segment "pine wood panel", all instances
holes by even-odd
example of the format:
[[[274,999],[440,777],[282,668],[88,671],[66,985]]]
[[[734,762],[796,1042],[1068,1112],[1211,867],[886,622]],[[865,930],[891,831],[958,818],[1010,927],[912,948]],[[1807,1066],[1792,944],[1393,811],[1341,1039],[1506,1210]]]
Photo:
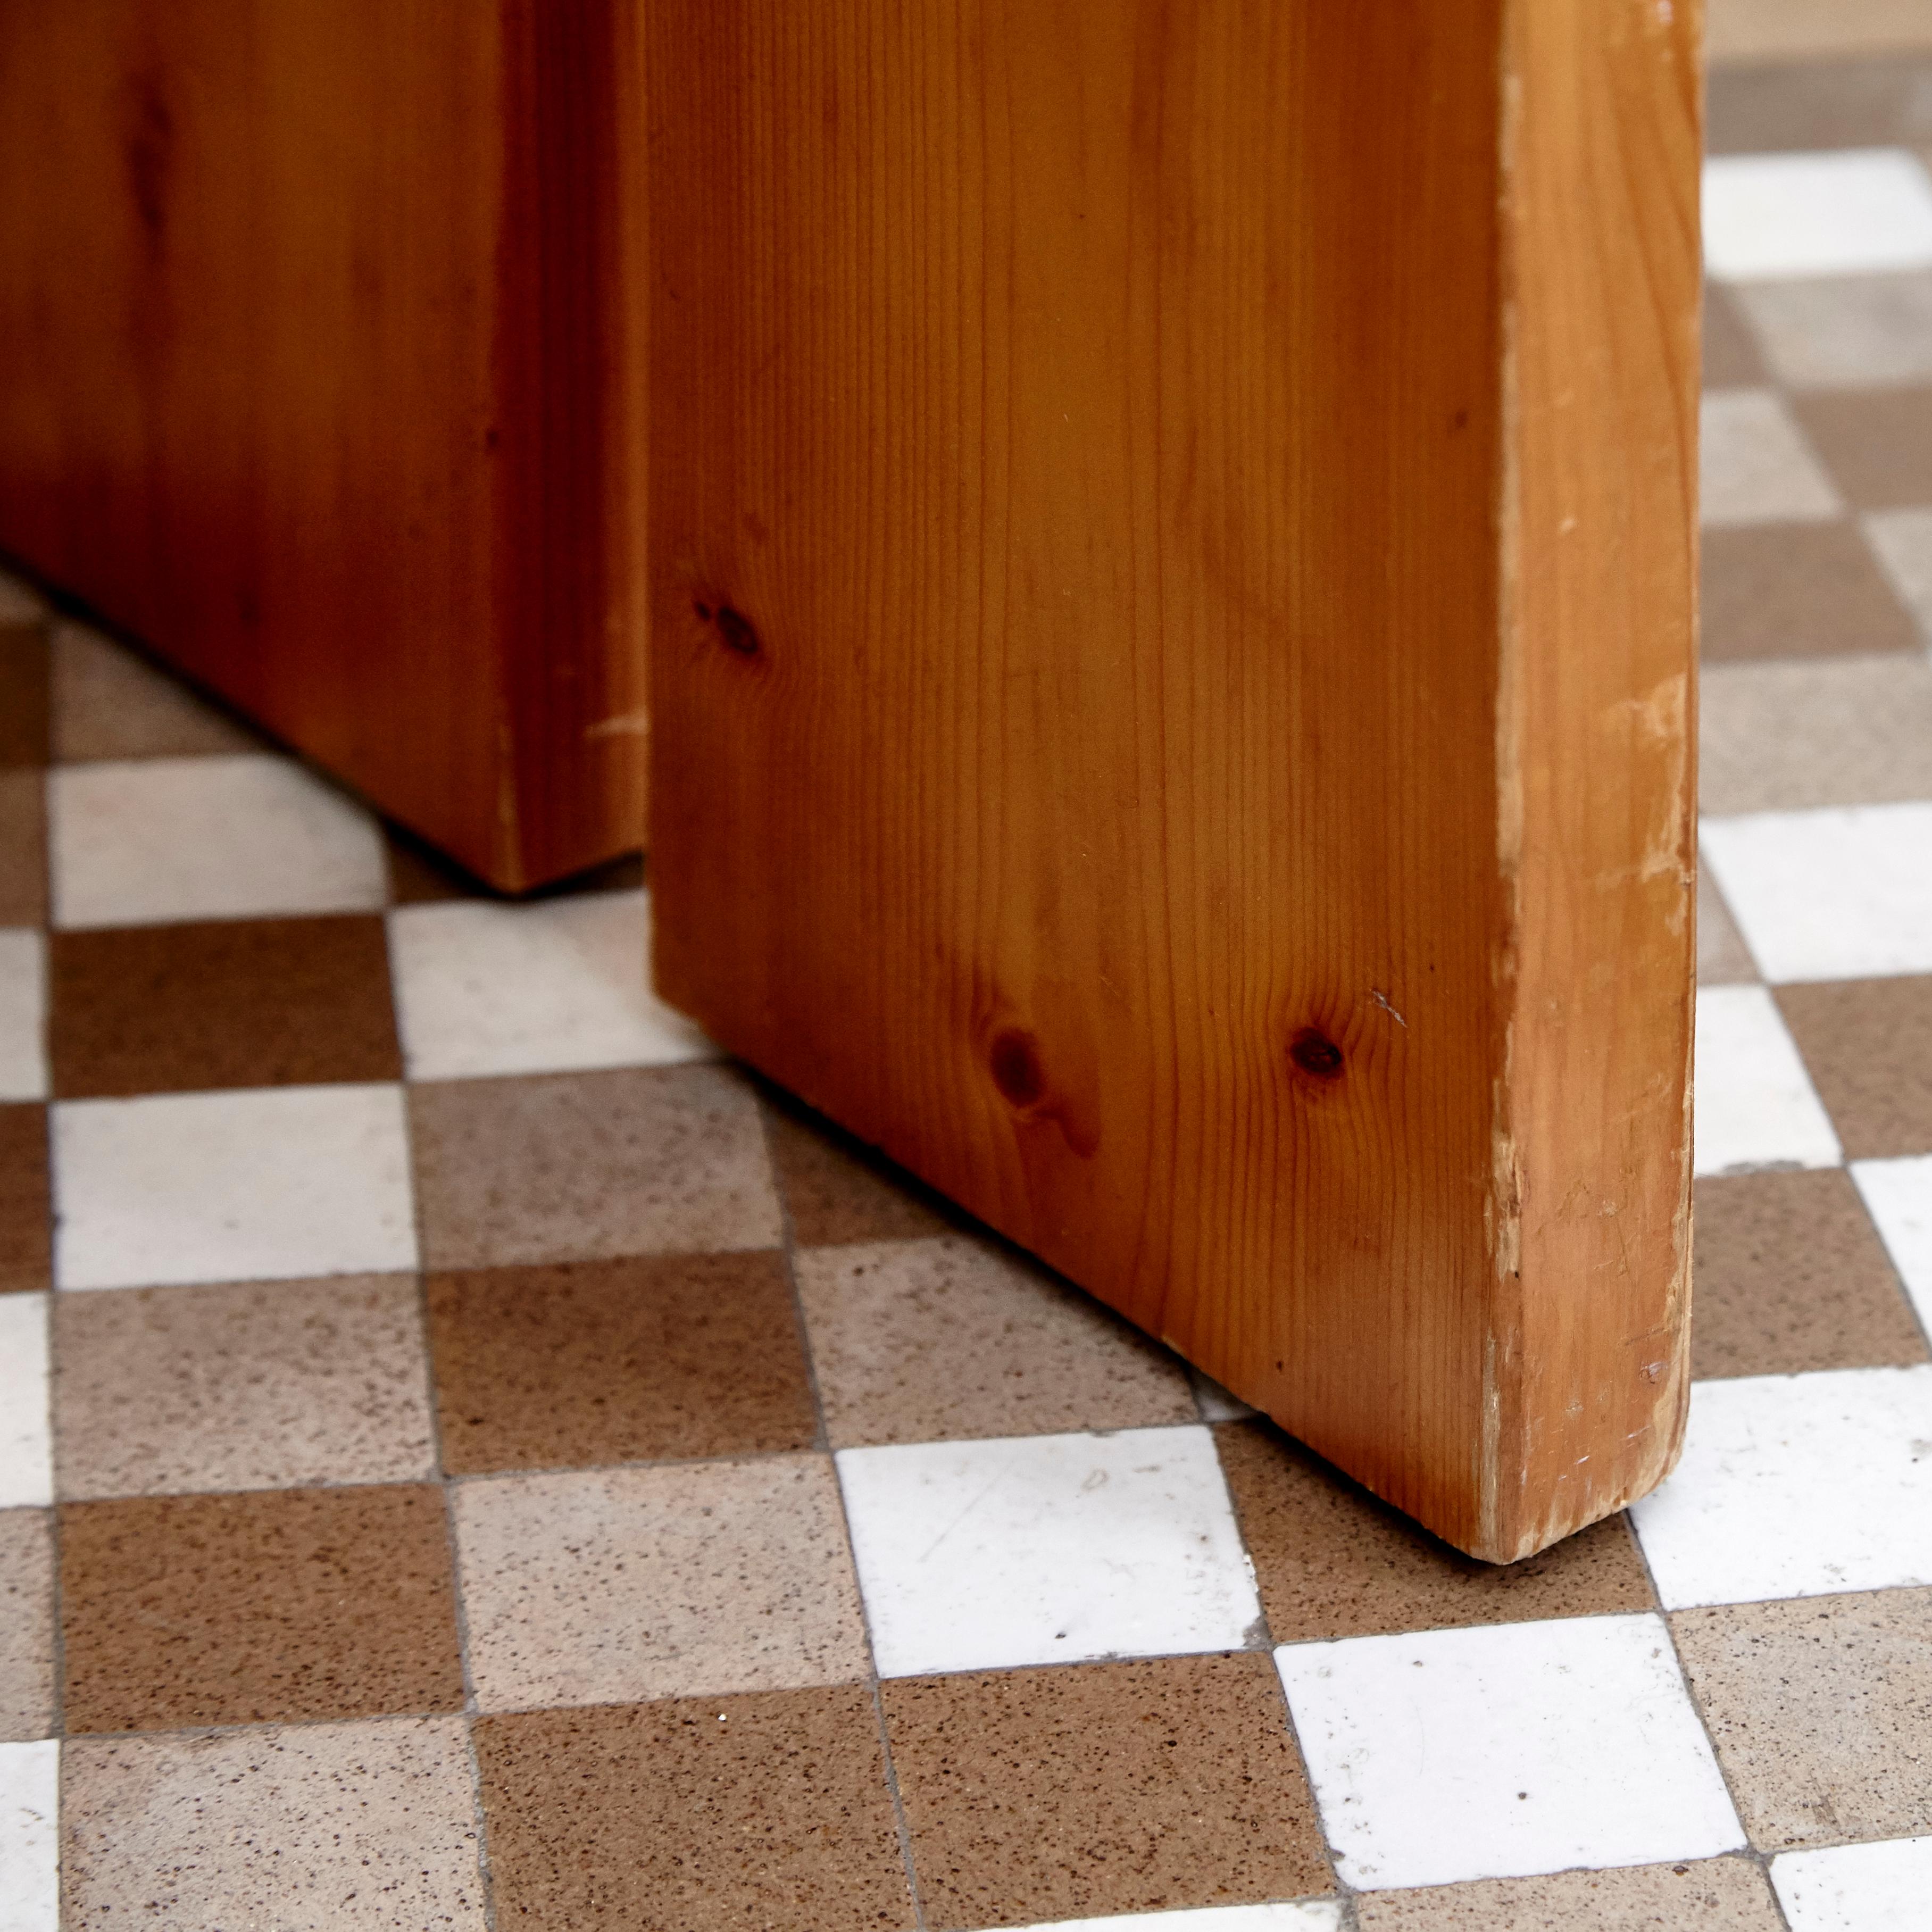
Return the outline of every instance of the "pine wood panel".
[[[1695,9],[1640,0],[1406,0],[1364,9],[1247,0],[660,0],[649,14],[653,876],[658,985],[719,1039],[1167,1341],[1370,1486],[1466,1550],[1510,1559],[1616,1508],[1669,1466],[1682,1427],[1686,1292],[1697,98]]]
[[[640,403],[627,296],[642,275],[634,228],[636,58],[622,0],[3,0],[0,6],[0,548],[81,597],[496,884],[517,888],[638,845],[642,818]]]

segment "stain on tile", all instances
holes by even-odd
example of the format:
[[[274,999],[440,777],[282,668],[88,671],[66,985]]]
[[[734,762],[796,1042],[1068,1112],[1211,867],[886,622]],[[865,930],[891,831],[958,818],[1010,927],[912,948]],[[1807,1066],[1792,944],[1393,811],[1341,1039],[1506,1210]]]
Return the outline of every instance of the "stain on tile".
[[[234,754],[262,750],[266,740],[236,716],[127,646],[76,622],[57,620],[52,628],[52,700],[53,757],[60,762]]]
[[[1696,1184],[1692,1369],[1696,1379],[1918,1362],[1928,1359],[1926,1348],[1886,1252],[1850,1177],[1840,1169],[1702,1178]]]
[[[1702,341],[1702,382],[1707,389],[1760,386],[1768,380],[1762,359],[1748,323],[1721,284],[1706,284]]]
[[[1932,976],[1788,985],[1778,988],[1777,1000],[1850,1160],[1932,1153]]]
[[[38,1508],[0,1509],[0,1742],[42,1739],[53,1734],[55,1694],[55,1627],[52,1512]]]
[[[1912,651],[1921,646],[1916,627],[1854,524],[1844,520],[1817,524],[1775,524],[1704,532],[1702,549],[1701,651],[1706,662]]]
[[[46,1108],[40,1104],[0,1105],[0,1292],[44,1290],[52,1286],[52,1220],[50,1197]]]
[[[1670,1619],[1683,1664],[1753,1843],[1761,1850],[1918,1836],[1932,1830],[1932,1777],[1928,1776],[1928,1738],[1932,1738],[1932,1589],[1918,1588],[1732,1605],[1675,1613]]]
[[[1182,1364],[1100,1304],[1014,1251],[958,1235],[925,1240],[866,1244],[801,1252],[796,1264],[829,1436],[835,1446],[1111,1430],[1192,1421],[1198,1413]]]
[[[475,1727],[498,1922],[552,1928],[659,1926],[686,1932],[739,1932],[768,1927],[789,1932],[901,1932],[914,1924],[870,1694],[860,1685],[482,1718]]]
[[[758,1082],[757,1088],[764,1101],[772,1160],[796,1241],[802,1247],[918,1238],[940,1234],[968,1222],[962,1211],[854,1137],[767,1082]]]
[[[882,1686],[892,1757],[928,1923],[937,1929],[1005,1926],[1313,1895],[1333,1889],[1314,1808],[1270,1659],[1242,1653],[892,1681]]]
[[[212,1736],[72,1739],[62,1748],[63,1924],[109,1928],[138,1923],[197,1931],[272,1925],[282,1932],[481,1932],[485,1922],[472,1771],[461,1719],[446,1717],[258,1730]]]
[[[54,1300],[54,1424],[58,1492],[68,1498],[422,1480],[434,1473],[424,1351],[415,1276],[395,1275],[62,1294]]]
[[[1539,1555],[1506,1567],[1484,1564],[1450,1548],[1354,1484],[1268,1423],[1223,1424],[1215,1431],[1240,1524],[1254,1566],[1270,1630],[1276,1643],[1652,1610],[1655,1604],[1634,1541],[1621,1515],[1595,1523]]]
[[[0,926],[36,926],[45,924],[47,908],[44,778],[36,770],[0,770]]]
[[[1759,977],[1756,966],[1714,881],[1706,872],[1700,870],[1698,884],[1697,914],[1698,978],[1700,985],[1755,982]]]
[[[1785,1932],[1762,1867],[1744,1856],[1732,1856],[1671,1864],[1564,1872],[1546,1876],[1498,1880],[1361,1894],[1356,1902],[1358,1932]]]
[[[442,1496],[434,1486],[422,1485],[164,1497],[64,1504],[58,1511],[66,1725],[70,1733],[329,1719],[460,1709],[463,1696]]]
[[[91,1097],[242,1087],[392,1081],[401,1077],[383,926],[379,916],[248,920],[56,932],[50,935],[52,1059],[56,1093],[64,1097]]]
[[[50,760],[50,666],[46,630],[40,624],[0,622],[0,768],[38,770]]]
[[[497,1478],[460,1484],[454,1498],[472,1674],[481,1707],[496,1710],[816,1685],[860,1679],[868,1669],[865,1634],[836,1479],[828,1458],[802,1455],[748,1461]]]
[[[655,1253],[775,1248],[782,1238],[778,1210],[753,1094],[742,1075],[722,1066],[692,1066],[430,1083],[412,1087],[409,1095],[425,1265],[442,1270]]]
[[[801,1449],[811,1445],[818,1426],[783,1256],[771,1252],[634,1258],[432,1274],[425,1286],[445,1466],[454,1472],[574,1466]]]
[[[1841,490],[1856,508],[1876,509],[1932,503],[1932,386],[1842,391],[1798,398],[1792,404],[1801,424]]]

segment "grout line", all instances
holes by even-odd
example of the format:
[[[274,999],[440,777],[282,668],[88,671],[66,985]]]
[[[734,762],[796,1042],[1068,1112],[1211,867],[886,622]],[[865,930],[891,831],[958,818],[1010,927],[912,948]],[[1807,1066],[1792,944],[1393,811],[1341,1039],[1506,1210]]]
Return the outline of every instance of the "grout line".
[[[826,1455],[833,1476],[844,1532],[850,1575],[864,1635],[868,1671],[866,1681],[916,1932],[926,1932],[928,1922],[918,1877],[910,1830],[892,1754],[866,1595],[857,1573],[852,1529],[835,1458],[829,1446],[829,1432],[810,1330],[795,1264],[796,1242],[789,1199],[773,1144],[771,1110],[762,1099],[754,1096],[769,1180],[779,1209],[782,1263],[791,1298],[798,1339],[815,1418],[814,1447]]]
[[[452,1602],[463,1690],[464,1744],[470,1776],[477,1870],[485,1932],[494,1932],[496,1920],[494,1876],[489,1856],[488,1816],[474,1730],[479,1709],[472,1666],[466,1599],[454,1506],[454,1487],[445,1467],[428,1284],[429,1276],[421,1208],[421,1178],[406,1088],[401,1102],[410,1160],[410,1210],[417,1263],[414,1271],[422,1393],[429,1437],[432,1477],[440,1492],[450,1573]],[[386,920],[383,940],[392,1018],[401,1052],[400,1017],[398,1006],[394,960],[388,957]]]
[[[1269,1622],[1258,1567],[1255,1564],[1225,1463],[1222,1460],[1218,1427],[1205,1422],[1243,1555],[1254,1578],[1258,1613],[1254,1623],[1262,1640],[1258,1652],[1265,1660],[1280,1706],[1283,1724],[1298,1762],[1313,1823],[1328,1865],[1333,1897],[1340,1905],[1341,1927],[1349,1929],[1357,1924],[1356,1890],[1346,1881],[1340,1869],[1340,1860],[1316,1789],[1308,1754],[1302,1745],[1293,1712],[1274,1656],[1277,1647]]]
[[[1670,1610],[1666,1608],[1648,1556],[1628,1504],[1622,1513],[1625,1526],[1657,1606],[1654,1612],[1661,1624],[1688,1698],[1712,1751],[1712,1760],[1744,1835],[1744,1846],[1719,1857],[1738,1858],[1757,1865],[1780,1922],[1790,1930],[1768,1870],[1771,1855],[1761,1851],[1753,1840],[1736,1787],[1678,1646]]]

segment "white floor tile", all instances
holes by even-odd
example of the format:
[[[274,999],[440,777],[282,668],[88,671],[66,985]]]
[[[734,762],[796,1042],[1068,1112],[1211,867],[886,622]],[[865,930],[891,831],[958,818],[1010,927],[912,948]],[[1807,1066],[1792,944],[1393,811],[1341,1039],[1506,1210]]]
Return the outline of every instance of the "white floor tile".
[[[1842,505],[1837,490],[1813,452],[1798,424],[1776,392],[1762,388],[1709,392],[1702,398],[1700,415],[1700,518],[1706,526],[1733,526],[1768,521],[1818,521],[1838,515]]]
[[[847,1450],[836,1457],[879,1671],[887,1676],[1239,1648],[1260,1612],[1252,1572],[1238,1532],[1212,1438],[1204,1427],[1188,1426]]]
[[[1784,1854],[1770,1862],[1769,1876],[1792,1932],[1927,1932],[1932,1926],[1932,1836]]]
[[[76,928],[378,909],[386,902],[386,873],[380,837],[370,814],[291,760],[268,755],[135,760],[56,767],[49,775],[49,845],[55,925]]]
[[[1759,986],[1726,986],[1698,990],[1694,1064],[1694,1172],[1700,1175],[1738,1173],[1766,1167],[1825,1168],[1840,1163],[1840,1143],[1770,992]]]
[[[52,1499],[49,1387],[48,1298],[44,1293],[0,1294],[0,1508],[47,1505]]]
[[[0,928],[0,1102],[38,1100],[46,1094],[45,947],[42,934],[34,929]]]
[[[1274,1902],[1234,1906],[1211,1907],[1057,1922],[1017,1929],[1017,1932],[1340,1932],[1342,1907],[1336,1901]]]
[[[400,1088],[385,1084],[275,1088],[56,1103],[53,1114],[56,1285],[70,1289],[295,1278],[412,1268],[417,1262],[408,1148]]]
[[[1932,1334],[1932,1156],[1867,1160],[1852,1163],[1851,1173],[1923,1325]]]
[[[1283,1646],[1276,1656],[1339,1873],[1352,1886],[1370,1890],[1700,1858],[1739,1846],[1744,1839],[1660,1618],[1646,1615],[1576,1618]]]
[[[1701,829],[1702,850],[1763,974],[1774,983],[1932,973],[1932,802],[1920,802],[1706,818]]]
[[[1683,1458],[1665,1484],[1632,1506],[1632,1516],[1664,1607],[1673,1609],[1932,1583],[1932,1365],[1724,1379],[1694,1384]]]
[[[0,1932],[56,1932],[58,1924],[58,1825],[59,1744],[53,1741],[0,1744]]]
[[[400,907],[389,914],[390,947],[400,1033],[410,1078],[436,1079],[670,1064],[715,1056],[716,1049],[692,1023],[656,999],[648,988],[648,897],[642,891],[581,895],[514,906],[460,901]]]
[[[1932,265],[1932,180],[1912,153],[1897,148],[1716,157],[1706,163],[1703,179],[1703,238],[1706,266],[1712,278],[1723,280],[1778,280],[1908,269]]]

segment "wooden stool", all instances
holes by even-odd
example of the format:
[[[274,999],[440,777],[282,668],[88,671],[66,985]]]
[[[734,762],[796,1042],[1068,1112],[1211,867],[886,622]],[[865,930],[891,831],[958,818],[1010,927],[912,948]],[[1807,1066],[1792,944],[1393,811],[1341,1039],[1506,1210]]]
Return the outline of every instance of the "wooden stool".
[[[656,0],[646,10],[652,247],[650,494],[657,983],[722,1041],[1082,1283],[1462,1550],[1499,1562],[1525,1556],[1645,1492],[1676,1455],[1688,1387],[1699,11],[1691,0],[1412,0],[1368,6],[1228,0]]]

